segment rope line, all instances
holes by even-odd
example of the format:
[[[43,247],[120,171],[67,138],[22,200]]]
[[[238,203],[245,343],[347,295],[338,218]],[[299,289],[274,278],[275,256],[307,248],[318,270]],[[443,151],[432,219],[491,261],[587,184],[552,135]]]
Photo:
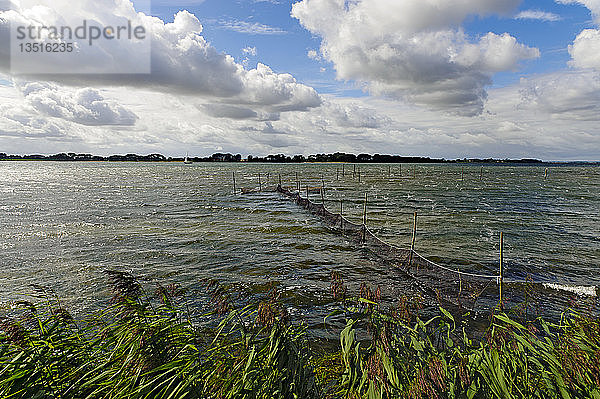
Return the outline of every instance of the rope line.
[[[465,272],[459,270],[455,270],[442,265],[431,260],[420,254],[416,251],[412,250],[413,254],[420,258],[422,260],[432,265],[441,269],[455,274],[477,278],[495,281],[500,285],[500,280],[501,276],[497,275],[489,275],[473,273]],[[390,243],[386,242],[375,235],[369,228],[365,226],[367,230],[373,237],[384,245],[388,246],[397,250],[404,251],[411,251],[411,249],[406,248],[402,248]]]
[[[472,273],[464,272],[451,269],[441,265],[428,259],[421,255],[417,252],[413,250],[413,252],[416,256],[429,263],[439,268],[456,274],[478,278],[498,281],[498,285],[501,276],[497,275],[488,275]]]
[[[473,273],[470,273],[452,269],[439,264],[423,256],[416,251],[413,250],[414,255],[427,262],[434,266],[449,272],[465,276],[484,279],[495,280],[499,284],[501,276],[497,275],[489,275]],[[403,251],[412,251],[408,248],[402,248],[390,243],[386,242],[375,235],[369,228],[365,226],[367,230],[372,236],[383,244],[392,248]]]

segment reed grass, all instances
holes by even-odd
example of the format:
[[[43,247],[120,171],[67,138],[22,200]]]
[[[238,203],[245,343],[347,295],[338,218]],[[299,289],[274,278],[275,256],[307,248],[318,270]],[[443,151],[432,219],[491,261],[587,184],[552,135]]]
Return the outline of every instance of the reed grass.
[[[567,310],[559,321],[550,322],[540,318],[529,320],[499,312],[490,316],[489,326],[483,336],[474,341],[463,324],[441,307],[437,316],[425,321],[419,317],[419,301],[405,300],[391,310],[381,310],[379,291],[363,285],[357,297],[350,298],[340,275],[333,275],[332,293],[339,301],[339,309],[329,316],[342,321],[339,349],[317,354],[309,344],[305,327],[292,324],[275,291],[261,301],[234,306],[226,290],[216,284],[207,284],[211,310],[193,319],[185,308],[181,290],[174,286],[158,287],[153,295],[148,294],[133,277],[125,273],[113,272],[109,274],[114,296],[106,311],[74,320],[57,298],[44,294],[43,306],[20,301],[18,313],[0,318],[0,398],[398,398],[600,398],[600,322],[592,313]]]
[[[112,306],[101,314],[88,317],[82,322],[76,322],[55,300],[47,300],[44,309],[37,309],[32,303],[19,303],[26,308],[19,320],[3,318],[0,331],[0,397],[5,398],[305,398],[320,398],[316,381],[308,362],[303,328],[287,323],[279,305],[273,298],[258,305],[233,309],[219,288],[211,287],[211,302],[217,306],[199,318],[216,320],[209,332],[193,323],[176,305],[177,289],[158,287],[158,300],[145,295],[141,287],[131,276],[121,273],[110,273],[115,295]]]

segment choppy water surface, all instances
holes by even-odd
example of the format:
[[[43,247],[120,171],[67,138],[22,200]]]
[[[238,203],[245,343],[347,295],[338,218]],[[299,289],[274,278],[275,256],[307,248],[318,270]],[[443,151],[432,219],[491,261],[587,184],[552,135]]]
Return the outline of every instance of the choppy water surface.
[[[104,303],[109,297],[104,269],[128,270],[141,277],[166,283],[176,282],[193,291],[202,289],[201,279],[214,278],[249,293],[264,292],[274,281],[279,287],[293,315],[310,314],[315,323],[323,317],[331,301],[328,291],[330,271],[339,270],[352,287],[364,281],[387,288],[403,285],[393,268],[380,262],[364,250],[341,237],[293,203],[274,193],[232,196],[232,171],[236,173],[238,187],[257,188],[259,173],[264,186],[274,187],[280,174],[285,185],[295,186],[296,172],[303,184],[319,185],[324,178],[328,208],[337,210],[342,197],[346,215],[360,223],[365,191],[369,196],[368,225],[383,239],[402,246],[409,245],[414,209],[419,212],[417,250],[449,265],[492,274],[497,273],[499,232],[504,232],[507,277],[518,279],[530,274],[535,280],[565,285],[600,286],[600,167],[552,167],[544,180],[544,167],[485,166],[480,180],[481,166],[439,165],[360,165],[361,182],[352,174],[352,165],[345,165],[345,177],[341,173],[342,165],[180,164],[0,162],[0,303],[6,303],[30,292],[31,282],[51,287],[75,310]]]

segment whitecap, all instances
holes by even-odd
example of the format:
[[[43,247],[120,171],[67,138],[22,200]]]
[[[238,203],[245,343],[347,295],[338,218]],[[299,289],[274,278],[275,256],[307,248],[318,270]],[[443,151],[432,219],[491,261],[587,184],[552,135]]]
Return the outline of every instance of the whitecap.
[[[574,293],[581,296],[586,296],[597,297],[597,287],[593,286],[573,286],[557,284],[549,283],[545,283],[542,285],[546,288]]]

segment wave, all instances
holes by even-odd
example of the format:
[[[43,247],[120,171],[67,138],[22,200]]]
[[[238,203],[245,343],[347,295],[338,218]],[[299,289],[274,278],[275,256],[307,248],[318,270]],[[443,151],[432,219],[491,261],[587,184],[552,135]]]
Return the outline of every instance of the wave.
[[[545,288],[574,293],[581,296],[589,296],[594,297],[598,296],[598,288],[595,286],[577,286],[565,285],[549,283],[544,283],[543,285]]]

